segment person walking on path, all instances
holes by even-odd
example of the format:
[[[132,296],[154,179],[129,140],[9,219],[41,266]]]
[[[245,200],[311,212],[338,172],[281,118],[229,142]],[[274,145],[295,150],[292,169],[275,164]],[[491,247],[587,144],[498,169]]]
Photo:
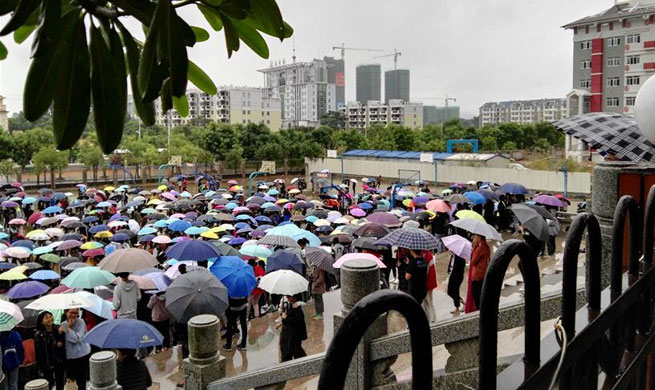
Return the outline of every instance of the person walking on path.
[[[65,383],[64,373],[66,356],[64,335],[58,332],[54,325],[54,317],[50,312],[46,311],[40,313],[37,319],[37,332],[35,336],[35,351],[37,368],[39,377],[47,380],[51,388],[56,385],[56,390],[63,390]]]
[[[5,378],[0,384],[3,390],[18,390],[19,371],[19,367],[23,360],[24,356],[24,352],[22,340],[18,332],[11,330],[13,331],[5,331],[0,333],[0,345],[2,352],[2,368]]]
[[[64,334],[67,363],[67,373],[68,377],[76,382],[78,390],[86,390],[86,385],[88,370],[88,362],[91,349],[89,344],[82,341],[87,332],[86,324],[79,316],[79,309],[70,309],[65,312],[66,320],[59,326],[59,333]]]
[[[135,349],[118,349],[116,372],[117,376],[116,380],[123,390],[147,390],[152,384],[152,378],[144,361],[137,358]]]
[[[151,310],[151,319],[154,326],[164,337],[161,349],[165,351],[170,347],[170,316],[165,307],[165,301],[166,303],[164,292],[158,292],[152,295],[146,307]]]
[[[466,262],[464,258],[452,254],[449,266],[449,274],[447,293],[453,300],[454,308],[451,312],[451,314],[458,315],[460,314],[460,306],[463,300],[460,295],[460,288],[463,281]]]
[[[473,241],[469,275],[470,279],[469,288],[469,292],[467,296],[466,309],[466,313],[480,309],[480,301],[483,283],[490,259],[491,253],[485,237],[480,235],[475,235]],[[474,307],[471,308],[469,302],[469,297],[472,299]]]
[[[436,321],[436,313],[434,308],[433,297],[433,292],[437,287],[436,261],[436,257],[432,253],[428,251],[424,251],[420,254],[427,262],[427,268],[426,290],[427,288],[426,296],[422,302],[422,306],[425,312],[427,317],[430,322]]]
[[[248,299],[248,314],[247,318],[250,318],[250,314],[253,313],[254,318],[258,318],[260,315],[260,308],[259,303],[261,296],[264,292],[264,291],[257,287],[255,287]],[[248,262],[253,268],[253,271],[258,284],[260,280],[266,273],[264,268],[257,264],[256,259],[249,259]]]
[[[311,293],[314,300],[315,308],[315,313],[312,317],[312,319],[317,320],[322,320],[323,316],[324,308],[323,295],[326,291],[326,278],[325,271],[315,266],[311,276],[311,284],[312,288]]]
[[[141,298],[141,294],[136,282],[128,279],[129,275],[128,273],[120,273],[117,275],[121,278],[121,282],[118,285],[114,287],[113,298],[113,303],[114,307],[117,311],[117,319],[137,319],[137,303]]]
[[[281,317],[282,329],[279,342],[280,344],[281,362],[308,356],[302,347],[302,341],[307,339],[307,333],[302,306],[294,296],[286,296],[287,304],[283,304],[287,307],[282,312]]]
[[[247,334],[247,311],[248,297],[229,297],[229,307],[226,313],[228,322],[227,321],[226,343],[222,348],[227,351],[232,351],[232,338],[236,325],[238,319],[240,323],[241,333],[241,342],[237,344],[237,348],[241,350],[246,350]]]
[[[427,294],[427,279],[428,269],[426,260],[420,254],[413,250],[409,250],[409,254],[406,258],[406,263],[405,278],[408,282],[408,286],[409,294],[421,305]]]

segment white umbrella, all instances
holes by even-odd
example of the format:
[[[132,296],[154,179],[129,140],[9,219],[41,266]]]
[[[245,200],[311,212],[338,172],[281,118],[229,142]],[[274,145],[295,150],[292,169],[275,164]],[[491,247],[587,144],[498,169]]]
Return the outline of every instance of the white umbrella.
[[[26,258],[30,257],[30,252],[26,249],[22,247],[10,247],[5,250],[5,254],[8,256],[20,259]]]
[[[64,231],[62,229],[58,228],[49,228],[45,230],[45,232],[46,234],[53,238],[60,238],[64,235]]]
[[[475,219],[462,219],[451,222],[451,225],[456,227],[467,231],[474,234],[480,235],[492,240],[503,241],[501,236],[499,232],[492,226],[484,222],[479,221]]]
[[[84,308],[93,306],[93,303],[86,298],[75,294],[67,294],[54,294],[46,295],[38,299],[26,306],[28,309],[39,310],[64,310],[76,308]]]
[[[308,290],[308,281],[296,272],[288,270],[276,270],[278,271],[271,272],[262,277],[258,287],[265,291],[269,292],[270,294],[289,295],[294,295]]]
[[[24,320],[24,318],[19,307],[12,303],[6,301],[0,300],[0,331],[8,331],[13,329],[15,325]]]
[[[114,319],[112,311],[113,310],[113,306],[109,301],[105,300],[98,296],[89,292],[85,291],[79,291],[72,294],[88,300],[92,303],[92,306],[87,307],[84,309],[100,317],[110,320]]]

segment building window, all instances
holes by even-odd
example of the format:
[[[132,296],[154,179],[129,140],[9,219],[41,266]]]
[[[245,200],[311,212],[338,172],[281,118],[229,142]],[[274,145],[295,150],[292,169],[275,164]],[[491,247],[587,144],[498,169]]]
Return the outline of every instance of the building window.
[[[607,86],[610,87],[619,87],[620,85],[620,78],[618,77],[611,77],[607,78]]]
[[[632,96],[630,97],[626,97],[625,100],[625,105],[628,106],[634,106],[635,104],[636,97]]]
[[[621,61],[620,57],[611,57],[607,59],[607,66],[610,67],[614,67],[621,66]]]
[[[581,69],[590,69],[591,67],[591,60],[585,60],[581,61]]]
[[[621,39],[622,38],[618,37],[607,38],[607,46],[609,47],[613,47],[620,46],[621,44]]]
[[[640,63],[640,56],[638,55],[631,55],[626,57],[626,63],[630,65],[635,65]]]
[[[610,97],[606,98],[606,106],[609,107],[618,107],[619,105],[619,98],[617,97]]]
[[[626,79],[626,84],[629,85],[639,85],[640,83],[640,76],[627,76]]]
[[[640,34],[630,34],[628,35],[627,36],[627,43],[629,44],[633,44],[640,43]]]
[[[589,39],[588,41],[584,41],[580,42],[580,49],[583,50],[587,50],[591,49],[591,42]]]

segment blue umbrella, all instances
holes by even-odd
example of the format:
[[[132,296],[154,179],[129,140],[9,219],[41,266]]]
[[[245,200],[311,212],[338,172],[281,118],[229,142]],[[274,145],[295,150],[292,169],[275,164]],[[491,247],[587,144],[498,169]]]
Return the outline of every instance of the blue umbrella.
[[[202,233],[208,229],[205,228],[193,226],[192,226],[187,229],[183,232],[187,235],[198,235]]]
[[[183,220],[177,220],[168,225],[168,229],[174,232],[183,232],[192,226],[190,222]]]
[[[57,280],[61,278],[61,277],[57,272],[50,270],[38,270],[30,275],[30,278],[34,280]]]
[[[210,267],[210,271],[228,288],[228,296],[233,297],[246,297],[250,295],[257,283],[254,273],[253,268],[240,257],[232,256],[223,256],[218,258],[216,262]]]
[[[143,227],[138,231],[137,235],[141,236],[144,235],[150,235],[156,233],[157,231],[155,228],[151,227]]]
[[[219,257],[221,254],[218,248],[207,241],[194,240],[185,241],[179,242],[169,248],[166,252],[166,256],[169,258],[174,258],[181,261],[188,260],[196,261]]]
[[[246,240],[245,238],[239,237],[234,237],[236,238],[232,238],[226,243],[229,245],[239,245],[243,244]]]
[[[101,225],[97,225],[92,227],[89,229],[89,233],[94,234],[95,234],[102,231],[107,231],[111,229],[106,225],[102,224]]]
[[[9,298],[14,299],[31,298],[45,293],[51,288],[43,283],[36,281],[25,281],[17,284],[7,291],[7,295]]]
[[[147,234],[149,235],[144,235],[139,237],[138,242],[142,243],[145,242],[151,242],[156,236],[152,234]]]
[[[254,219],[259,223],[268,223],[268,224],[272,223],[271,219],[269,217],[265,216],[258,216]]]
[[[6,270],[11,269],[17,266],[13,263],[0,262],[0,270]]]
[[[499,199],[499,195],[487,187],[486,189],[482,189],[478,190],[478,193],[482,194],[485,198],[498,201]]]
[[[166,228],[168,225],[166,221],[164,220],[157,220],[153,225],[153,227],[158,228]]]
[[[131,319],[119,319],[113,320],[105,321],[97,325],[90,331],[86,335],[82,341],[96,346],[103,349],[136,349],[155,346],[162,345],[163,341],[163,335],[151,325],[142,321]]]
[[[266,202],[260,206],[265,209],[266,209],[270,207],[276,206],[275,203],[270,202]]]
[[[244,214],[239,214],[241,215],[236,216],[236,220],[243,221],[248,221],[252,220],[252,217],[248,215]]]
[[[60,213],[62,212],[62,208],[58,206],[51,206],[49,207],[48,207],[42,211],[42,214],[53,214]]]
[[[38,200],[34,197],[25,197],[22,202],[24,204],[32,204],[36,202]]]
[[[112,205],[110,202],[106,201],[102,202],[100,202],[95,206],[99,208],[104,208],[111,207]]]
[[[100,220],[99,219],[97,216],[93,216],[87,216],[82,219],[82,222],[86,224],[93,223],[94,223]]]
[[[359,203],[358,206],[363,210],[369,210],[373,208],[373,205],[369,203]]]
[[[463,194],[463,196],[467,198],[472,204],[483,204],[487,201],[486,200],[485,196],[477,192],[472,191],[468,191]]]
[[[301,259],[298,255],[296,251],[290,250],[277,250],[270,256],[267,259],[266,269],[268,273],[281,269],[294,271],[302,275],[304,272],[304,264]]]
[[[49,253],[53,251],[53,249],[49,247],[45,246],[41,247],[38,247],[33,250],[32,253],[33,254],[38,256],[39,255]]]
[[[124,233],[120,233],[116,234],[111,237],[111,241],[116,242],[125,242],[130,240],[130,238],[128,234]]]
[[[274,196],[279,195],[279,191],[274,189],[270,189],[267,193],[268,196]]]
[[[143,201],[130,201],[124,206],[127,208],[137,207],[143,204]]]
[[[30,250],[30,252],[35,249],[35,245],[33,241],[29,240],[20,240],[13,242],[10,247],[21,247],[26,248]]]
[[[517,183],[504,183],[500,188],[501,191],[507,194],[519,195],[526,194],[528,193],[527,189],[522,185]]]
[[[249,233],[250,232],[254,230],[249,226],[246,226],[236,231],[236,233],[237,235]]]

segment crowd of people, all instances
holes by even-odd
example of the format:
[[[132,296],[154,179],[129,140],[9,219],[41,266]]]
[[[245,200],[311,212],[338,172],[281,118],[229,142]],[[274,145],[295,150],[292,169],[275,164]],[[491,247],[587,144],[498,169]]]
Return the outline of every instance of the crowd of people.
[[[500,232],[521,233],[537,255],[552,253],[558,228],[554,211],[567,207],[567,198],[540,194],[526,202],[527,190],[521,185],[477,182],[457,183],[435,195],[425,183],[398,183],[385,188],[379,179],[349,180],[341,184],[319,187],[316,193],[304,193],[304,180],[257,182],[255,194],[247,194],[237,181],[228,181],[226,188],[199,183],[200,193],[190,194],[186,179],[145,190],[124,186],[97,189],[78,184],[76,194],[43,189],[31,197],[18,182],[0,186],[4,198],[0,206],[4,231],[0,233],[0,294],[0,340],[3,389],[17,389],[33,378],[43,378],[58,390],[69,380],[76,382],[78,390],[87,388],[89,354],[113,345],[118,357],[118,383],[125,389],[146,389],[153,383],[142,358],[181,344],[184,357],[188,355],[186,324],[191,316],[205,313],[219,316],[225,351],[248,349],[248,321],[268,314],[275,316],[280,334],[280,362],[306,356],[302,343],[307,338],[306,303],[313,302],[312,321],[324,320],[323,294],[340,287],[340,266],[352,258],[370,258],[381,266],[380,286],[406,292],[422,305],[429,320],[437,320],[432,299],[437,283],[436,263],[439,252],[451,252],[447,293],[452,298],[454,315],[479,309],[482,285],[492,253],[488,241],[502,240]],[[90,342],[106,323],[117,321],[126,328],[134,320],[149,324],[161,339],[149,347],[126,346],[113,339],[105,343]],[[468,263],[467,296],[459,296]],[[180,300],[182,286],[196,286],[199,293],[189,292]]]

